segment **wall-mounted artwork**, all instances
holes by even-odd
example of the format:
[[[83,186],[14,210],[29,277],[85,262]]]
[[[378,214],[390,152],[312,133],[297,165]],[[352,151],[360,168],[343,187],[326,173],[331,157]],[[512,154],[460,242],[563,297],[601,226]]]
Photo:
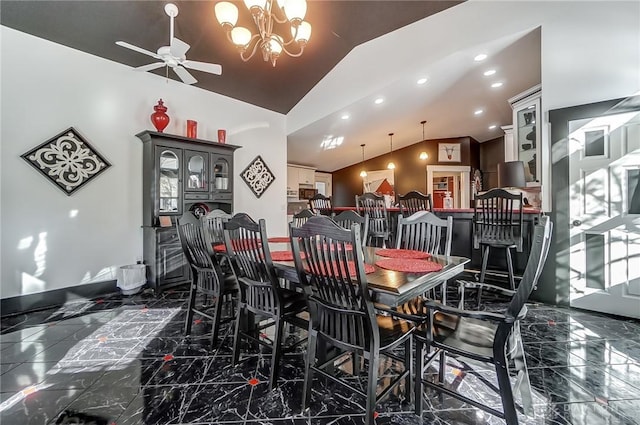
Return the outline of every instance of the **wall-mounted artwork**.
[[[461,147],[459,143],[438,143],[438,162],[461,162]]]
[[[257,198],[260,198],[262,195],[272,183],[275,179],[275,177],[261,157],[262,156],[258,156],[242,171],[241,176],[242,178],[252,191]]]
[[[96,151],[74,128],[69,128],[22,155],[21,157],[69,196],[81,187],[112,165]]]
[[[393,196],[395,195],[394,178],[394,174],[393,170],[379,170],[377,171],[368,171],[367,176],[363,178],[364,193],[369,192],[374,192],[379,194]]]

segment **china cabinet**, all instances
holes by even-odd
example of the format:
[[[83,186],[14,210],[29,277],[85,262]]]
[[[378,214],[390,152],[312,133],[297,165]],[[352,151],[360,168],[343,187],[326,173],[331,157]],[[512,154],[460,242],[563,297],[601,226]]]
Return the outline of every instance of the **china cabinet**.
[[[175,227],[176,219],[186,211],[190,211],[197,216],[202,215],[213,209],[220,209],[231,214],[233,207],[233,152],[240,147],[232,145],[150,131],[145,131],[136,135],[143,143],[143,259],[149,270],[147,280],[150,286],[158,293],[162,288],[182,283],[189,279],[189,268],[183,255]]]
[[[504,128],[505,132],[505,161],[523,161],[525,169],[525,179],[528,187],[541,186],[541,155],[540,136],[541,86],[538,85],[508,100],[513,110],[513,126]]]

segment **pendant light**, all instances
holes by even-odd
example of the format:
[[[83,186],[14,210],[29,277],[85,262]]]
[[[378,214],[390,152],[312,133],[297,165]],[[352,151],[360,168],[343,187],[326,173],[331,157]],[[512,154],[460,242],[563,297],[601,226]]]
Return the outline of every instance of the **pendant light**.
[[[361,144],[362,152],[362,159],[361,166],[362,164],[362,169],[359,176],[363,178],[367,176],[367,173],[364,166],[364,150],[365,144]]]
[[[387,166],[387,168],[392,170],[395,169],[395,165],[393,161],[393,157],[392,154],[393,150],[392,145],[392,137],[394,134],[395,133],[391,133],[387,134],[390,136],[390,161]]]
[[[426,120],[422,120],[424,121],[421,121],[422,127],[422,133],[423,147],[426,144],[425,139],[425,126]],[[420,153],[419,158],[421,160],[426,160],[428,159],[428,155],[425,148],[422,149],[424,150]]]

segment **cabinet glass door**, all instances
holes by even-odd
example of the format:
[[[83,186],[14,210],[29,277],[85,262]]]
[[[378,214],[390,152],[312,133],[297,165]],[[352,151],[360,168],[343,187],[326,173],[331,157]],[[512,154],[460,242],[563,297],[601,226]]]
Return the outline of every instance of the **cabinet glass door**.
[[[535,104],[527,106],[522,109],[517,111],[516,136],[519,160],[524,162],[526,182],[533,182],[539,180],[537,162],[537,132],[536,128],[537,108]]]
[[[208,153],[201,152],[185,151],[185,163],[187,164],[186,173],[186,180],[185,191],[208,191]]]
[[[213,188],[218,191],[230,191],[231,189],[229,178],[230,176],[230,162],[227,158],[220,156],[216,156],[213,160],[213,174],[212,178]]]
[[[171,150],[162,150],[159,156],[159,179],[158,183],[159,197],[159,213],[179,213],[180,179],[180,160],[177,154]]]

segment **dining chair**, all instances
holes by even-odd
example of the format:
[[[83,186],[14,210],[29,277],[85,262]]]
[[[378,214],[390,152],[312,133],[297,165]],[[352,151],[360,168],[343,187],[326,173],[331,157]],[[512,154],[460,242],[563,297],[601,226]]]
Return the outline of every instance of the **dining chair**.
[[[293,215],[292,221],[292,225],[295,227],[299,227],[303,225],[308,219],[315,216],[315,214],[309,209],[304,209]]]
[[[367,244],[371,243],[373,239],[382,239],[382,247],[386,248],[387,242],[391,243],[391,233],[388,213],[384,196],[375,194],[376,193],[368,192],[361,195],[356,195],[355,198],[357,212],[364,216],[369,216],[369,222],[368,239]]]
[[[453,220],[450,215],[445,219],[438,218],[434,213],[427,211],[419,211],[405,218],[402,214],[398,216],[398,222],[396,238],[396,248],[423,251],[433,255],[441,255],[449,256],[451,251]]]
[[[185,212],[177,221],[177,230],[180,243],[191,270],[191,283],[184,329],[185,335],[191,335],[194,313],[202,316],[212,321],[211,340],[212,345],[216,345],[220,324],[223,320],[221,316],[223,303],[225,298],[231,298],[231,302],[239,290],[234,275],[226,277],[225,276],[213,250],[212,241],[209,234],[204,229],[201,222],[190,212]],[[203,302],[201,306],[196,306],[197,294],[203,295]]]
[[[366,399],[365,424],[373,424],[376,402],[390,393],[393,388],[404,380],[409,400],[411,396],[412,343],[411,337],[414,327],[410,322],[388,315],[377,314],[370,296],[365,273],[359,225],[354,224],[350,230],[344,229],[328,217],[318,216],[310,219],[300,228],[290,228],[292,243],[295,264],[300,281],[307,290],[309,304],[310,320],[302,406],[303,411],[309,406],[313,375],[317,374],[344,386]],[[348,355],[368,361],[368,376],[366,390],[360,388],[357,380],[342,379],[350,371],[344,368],[336,371],[333,367],[335,361]],[[384,355],[404,364],[404,371],[390,381],[388,385],[377,395],[380,355]],[[337,349],[338,353],[329,356],[324,348],[327,344]],[[404,345],[403,356],[396,355],[394,348]],[[353,362],[353,371],[360,370]]]
[[[309,206],[311,211],[316,215],[320,215],[333,216],[334,212],[331,197],[327,197],[322,194],[318,193],[309,200]]]
[[[523,197],[522,192],[515,194],[502,189],[492,189],[484,193],[476,196],[474,209],[473,226],[473,243],[474,249],[482,248],[482,266],[479,282],[484,283],[488,263],[490,248],[505,249],[510,289],[515,289],[515,280],[512,260],[511,249],[515,248],[520,253],[523,249]]]
[[[209,236],[213,246],[218,246],[224,244],[224,236],[223,223],[231,218],[232,215],[220,209],[214,209],[200,218],[203,227]],[[220,261],[220,265],[225,275],[233,273],[230,266],[226,252],[219,252],[215,251],[216,255]]]
[[[429,211],[433,212],[433,206],[432,199],[430,194],[424,194],[418,191],[411,191],[403,195],[398,195],[398,201],[400,209],[400,213],[406,217],[420,211]]]
[[[350,230],[353,224],[358,224],[360,228],[362,244],[365,245],[367,241],[368,230],[369,224],[369,216],[367,215],[363,216],[354,211],[350,210],[346,210],[334,216],[332,219],[342,227]]]
[[[472,282],[476,286],[511,294],[510,303],[501,310],[489,312],[456,308],[447,306],[435,301],[423,301],[425,324],[414,333],[414,341],[416,345],[415,413],[421,416],[423,408],[423,390],[425,385],[458,399],[505,420],[508,425],[518,425],[518,411],[528,414],[532,413],[530,387],[519,324],[526,315],[527,309],[525,304],[539,279],[546,260],[552,236],[553,224],[548,217],[542,217],[540,224],[535,226],[531,251],[524,274],[516,291],[490,285]],[[440,362],[437,381],[434,376],[424,379],[424,371],[437,357],[438,352],[444,352],[458,359],[465,358],[492,365],[497,376],[497,387],[489,382],[488,387],[500,394],[503,409],[502,412],[488,406],[485,402],[471,398],[462,391],[456,391],[450,382],[445,382],[445,374],[446,362]],[[514,399],[514,390],[520,390],[524,406],[517,406]],[[516,375],[514,388],[511,384],[510,377],[512,368]],[[475,386],[474,392],[480,390],[476,384],[470,384]],[[428,354],[425,361],[425,347]]]
[[[240,286],[240,293],[235,326],[232,360],[233,364],[237,364],[240,358],[240,341],[243,339],[255,342],[271,350],[271,371],[269,381],[269,389],[277,387],[281,360],[283,351],[283,335],[286,330],[285,322],[307,330],[309,321],[297,316],[307,309],[304,293],[284,288],[280,284],[275,271],[270,253],[265,220],[261,219],[257,223],[246,214],[238,214],[223,224],[226,249],[233,259],[234,270]],[[250,314],[268,320],[254,329],[243,329],[241,324],[250,322]],[[271,342],[259,331],[271,326],[275,326],[274,335]],[[258,331],[257,336],[252,331]],[[304,341],[300,340],[294,346]]]

